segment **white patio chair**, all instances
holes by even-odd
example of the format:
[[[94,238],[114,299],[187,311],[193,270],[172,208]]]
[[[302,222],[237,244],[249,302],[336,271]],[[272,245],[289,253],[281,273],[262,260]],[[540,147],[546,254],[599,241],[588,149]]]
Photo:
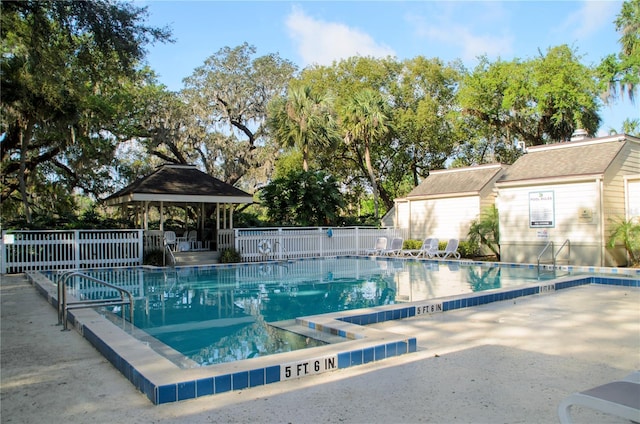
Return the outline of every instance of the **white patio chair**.
[[[376,241],[374,248],[365,250],[365,254],[370,255],[380,254],[382,251],[386,249],[388,241],[386,237],[379,237]]]
[[[437,238],[425,238],[420,249],[408,249],[402,250],[403,254],[414,257],[427,257],[432,258],[437,254],[439,241]]]
[[[402,239],[404,238],[396,237],[394,238],[393,238],[390,245],[388,249],[383,249],[380,253],[381,255],[392,256],[397,256],[401,253],[404,240]]]
[[[615,381],[601,385],[585,391],[575,393],[562,400],[558,407],[558,413],[559,419],[562,424],[569,424],[573,423],[570,413],[571,406],[576,405],[591,408],[605,413],[615,415],[636,422],[640,422],[640,370],[629,375],[622,380]]]
[[[174,231],[165,231],[163,237],[165,246],[169,246],[169,248],[173,251],[175,251],[177,246],[177,239],[176,235]]]
[[[444,250],[437,250],[435,256],[436,256],[442,259],[452,256],[459,260],[461,254],[457,251],[459,244],[459,239],[450,239],[447,244]]]

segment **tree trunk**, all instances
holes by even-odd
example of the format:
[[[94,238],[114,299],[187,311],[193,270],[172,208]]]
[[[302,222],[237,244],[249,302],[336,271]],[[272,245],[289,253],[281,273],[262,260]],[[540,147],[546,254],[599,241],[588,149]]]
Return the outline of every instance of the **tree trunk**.
[[[378,194],[378,189],[376,180],[371,160],[369,147],[369,143],[365,140],[365,162],[371,183],[374,199],[374,215],[375,219],[379,219]]]
[[[31,136],[33,125],[31,120],[28,120],[26,124],[19,129],[20,155],[20,167],[18,175],[19,183],[19,188],[25,211],[25,217],[28,224],[32,224],[32,219],[29,200],[26,183],[26,165],[29,141]]]

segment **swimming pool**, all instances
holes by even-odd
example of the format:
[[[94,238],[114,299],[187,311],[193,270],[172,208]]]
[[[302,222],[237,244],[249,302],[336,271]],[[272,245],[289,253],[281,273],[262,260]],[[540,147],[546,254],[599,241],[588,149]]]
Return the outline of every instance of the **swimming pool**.
[[[84,273],[130,290],[135,297],[134,324],[138,330],[131,333],[183,367],[195,367],[230,362],[344,341],[344,338],[306,334],[290,320],[301,317],[401,303],[423,301],[443,297],[523,285],[531,282],[551,279],[555,275],[528,268],[508,268],[455,262],[415,261],[399,259],[350,257],[315,260],[306,260],[205,268],[92,270]],[[76,276],[70,283],[71,294],[80,299],[101,299],[117,297],[119,293]],[[120,306],[102,309],[118,312]]]
[[[417,340],[413,337],[372,328],[368,324],[407,318],[417,319],[421,316],[538,294],[545,295],[558,290],[586,284],[607,284],[639,287],[640,283],[640,270],[624,270],[588,267],[556,267],[538,277],[535,265],[474,263],[462,261],[401,260],[361,258],[354,262],[344,262],[337,258],[327,259],[306,259],[293,262],[250,265],[178,268],[174,274],[139,268],[133,268],[95,271],[97,277],[110,275],[115,283],[133,291],[143,308],[152,307],[152,300],[141,295],[147,292],[154,293],[157,300],[165,299],[165,289],[185,284],[180,296],[171,297],[179,300],[184,309],[209,297],[195,296],[195,289],[245,291],[248,299],[257,299],[266,291],[268,296],[276,295],[277,285],[288,283],[290,287],[288,296],[298,298],[305,297],[298,289],[308,283],[309,270],[304,271],[304,278],[297,269],[311,268],[313,274],[320,278],[314,285],[337,284],[355,269],[361,282],[359,294],[352,297],[366,303],[363,307],[300,317],[290,321],[316,335],[327,335],[343,339],[342,343],[326,344],[310,349],[293,350],[275,355],[256,356],[243,360],[206,366],[182,367],[152,346],[154,338],[140,330],[92,309],[72,310],[70,321],[115,367],[156,405],[268,384],[346,368],[417,351]],[[56,287],[47,276],[39,272],[28,272],[27,276],[37,289],[52,305],[57,306]],[[432,282],[431,290],[417,290],[419,275]],[[464,294],[453,275],[470,276]],[[528,281],[510,282],[511,276],[523,273],[531,277]],[[102,289],[78,285],[90,297]],[[393,283],[394,296],[382,297],[382,290]],[[214,279],[210,267],[220,271]],[[332,261],[343,265],[326,268]],[[446,275],[439,283],[435,275]],[[377,279],[383,285],[369,284]]]

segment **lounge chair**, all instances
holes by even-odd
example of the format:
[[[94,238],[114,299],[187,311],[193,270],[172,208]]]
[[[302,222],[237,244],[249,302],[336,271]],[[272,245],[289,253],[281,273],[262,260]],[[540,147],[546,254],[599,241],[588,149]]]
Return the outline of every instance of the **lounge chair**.
[[[383,249],[380,253],[381,255],[392,256],[392,255],[397,256],[402,252],[402,249],[404,241],[403,238],[397,237],[392,239],[391,243],[389,248],[385,249]]]
[[[457,251],[459,243],[459,239],[450,239],[447,244],[445,250],[438,250],[435,255],[436,256],[442,259],[449,257],[455,257],[456,259],[460,259],[460,253]]]
[[[370,255],[380,254],[382,251],[386,249],[388,241],[386,237],[379,237],[376,241],[374,248],[365,250],[365,254]]]
[[[414,257],[427,257],[431,258],[434,257],[438,250],[438,246],[439,240],[436,238],[425,238],[420,249],[408,249],[402,250],[403,254]]]
[[[558,413],[559,419],[562,424],[568,424],[572,423],[570,410],[573,405],[577,405],[601,411],[605,413],[615,415],[636,422],[640,422],[640,370],[620,380],[601,385],[585,391],[575,393],[562,400],[558,407]]]

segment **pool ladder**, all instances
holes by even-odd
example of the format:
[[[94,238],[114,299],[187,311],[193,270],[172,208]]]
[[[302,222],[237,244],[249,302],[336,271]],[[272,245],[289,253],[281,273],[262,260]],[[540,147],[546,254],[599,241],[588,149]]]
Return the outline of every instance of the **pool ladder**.
[[[58,325],[63,324],[63,330],[68,330],[68,309],[92,308],[102,306],[129,305],[129,321],[133,325],[134,315],[133,310],[134,308],[133,295],[127,290],[94,277],[85,274],[78,271],[69,271],[61,275],[57,284],[58,294]],[[70,301],[67,300],[67,281],[73,276],[82,278],[100,284],[120,292],[120,298]],[[122,308],[122,318],[125,319],[125,315],[124,308]]]
[[[540,275],[544,269],[543,266],[546,265],[552,265],[552,267],[549,271],[555,273],[559,255],[566,247],[567,251],[566,259],[562,259],[564,260],[568,266],[570,263],[570,240],[566,239],[557,251],[554,252],[554,241],[549,241],[545,246],[540,253],[537,258],[537,265],[538,275]],[[542,258],[548,250],[551,256],[550,260],[544,261],[543,262]]]

